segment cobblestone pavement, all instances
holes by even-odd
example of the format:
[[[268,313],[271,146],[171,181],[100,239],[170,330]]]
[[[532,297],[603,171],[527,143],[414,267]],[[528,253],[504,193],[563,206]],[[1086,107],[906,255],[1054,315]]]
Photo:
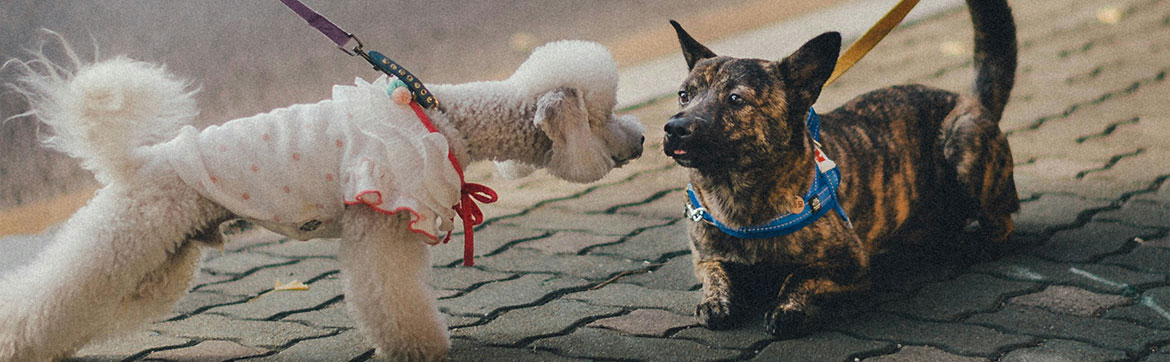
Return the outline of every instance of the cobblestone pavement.
[[[1002,256],[979,260],[939,257],[888,257],[879,263],[874,290],[842,305],[822,331],[794,340],[773,340],[763,330],[760,317],[730,331],[710,331],[696,326],[691,313],[699,297],[681,217],[685,173],[661,153],[661,126],[676,107],[671,97],[632,110],[648,128],[646,156],[595,184],[579,185],[556,181],[542,173],[519,180],[492,179],[490,165],[479,165],[469,172],[498,190],[503,200],[484,209],[489,218],[477,236],[477,267],[459,267],[461,248],[456,244],[434,247],[434,284],[453,336],[452,360],[786,360],[962,361],[1115,360],[1170,361],[1170,182],[1170,82],[1170,2],[1162,0],[1065,0],[1057,1],[1014,1],[1021,49],[1017,87],[1002,124],[1012,144],[1023,208],[1016,216],[1020,248]],[[290,242],[258,230],[232,234],[225,251],[209,251],[192,291],[166,319],[128,336],[84,348],[80,360],[367,360],[374,354],[345,312],[334,241]],[[863,91],[890,84],[917,82],[953,90],[966,90],[970,83],[970,24],[963,8],[901,28],[850,73],[826,91],[819,106],[826,110]],[[277,281],[304,281],[309,290],[267,293]],[[940,244],[961,236],[939,235]]]

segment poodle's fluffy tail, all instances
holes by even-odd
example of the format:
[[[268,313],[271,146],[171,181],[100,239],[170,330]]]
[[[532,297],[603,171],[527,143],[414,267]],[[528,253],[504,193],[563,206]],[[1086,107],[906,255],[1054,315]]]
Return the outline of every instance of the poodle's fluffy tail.
[[[139,147],[164,141],[174,136],[180,127],[191,122],[198,113],[189,84],[166,72],[163,67],[119,56],[112,59],[84,65],[66,43],[60,41],[71,64],[67,67],[53,63],[40,51],[33,53],[33,59],[27,61],[11,60],[5,66],[14,66],[20,74],[15,84],[9,86],[26,97],[30,110],[18,116],[34,116],[51,128],[51,135],[42,139],[46,145],[81,160],[81,166],[94,173],[99,182],[106,184],[125,179],[134,173],[142,163],[136,152]]]

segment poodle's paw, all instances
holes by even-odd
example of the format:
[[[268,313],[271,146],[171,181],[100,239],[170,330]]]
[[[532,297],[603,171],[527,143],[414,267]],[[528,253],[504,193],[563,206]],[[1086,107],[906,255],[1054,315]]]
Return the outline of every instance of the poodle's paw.
[[[730,300],[723,298],[708,298],[696,306],[695,316],[698,322],[703,326],[709,329],[716,330],[726,329],[730,327],[732,318]]]

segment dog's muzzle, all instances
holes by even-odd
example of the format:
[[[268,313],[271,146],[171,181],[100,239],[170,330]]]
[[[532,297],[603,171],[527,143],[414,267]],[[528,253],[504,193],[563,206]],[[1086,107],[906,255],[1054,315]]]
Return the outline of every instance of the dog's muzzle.
[[[693,163],[694,159],[692,153],[692,149],[688,147],[694,136],[696,128],[697,122],[690,118],[675,116],[664,127],[665,132],[664,151],[667,157],[671,157],[682,166],[687,167]]]

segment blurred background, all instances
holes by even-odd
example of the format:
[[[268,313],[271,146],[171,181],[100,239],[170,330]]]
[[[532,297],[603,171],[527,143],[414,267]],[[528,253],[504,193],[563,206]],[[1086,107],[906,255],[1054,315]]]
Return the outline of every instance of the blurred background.
[[[0,5],[0,59],[28,59],[30,50],[41,49],[53,59],[65,65],[61,44],[44,30],[58,32],[86,62],[120,55],[161,64],[199,88],[197,100],[202,115],[196,121],[200,127],[297,103],[314,102],[329,96],[333,84],[352,84],[354,76],[370,79],[378,75],[361,60],[344,54],[277,0],[239,1],[215,0],[187,1],[137,0],[81,1],[32,0],[3,0]],[[669,19],[677,19],[708,41],[834,4],[840,0],[813,2],[789,0],[610,0],[588,1],[559,0],[311,1],[306,3],[345,29],[360,36],[368,49],[379,50],[396,60],[430,83],[449,83],[506,78],[539,44],[562,39],[598,40],[612,50],[621,67],[679,51]],[[7,90],[0,97],[0,116],[8,120],[0,124],[0,235],[37,233],[67,216],[91,197],[96,182],[73,160],[38,146],[38,124],[28,117],[7,119],[25,111],[26,106],[20,96]],[[16,72],[10,65],[0,73],[0,83],[11,83]]]

